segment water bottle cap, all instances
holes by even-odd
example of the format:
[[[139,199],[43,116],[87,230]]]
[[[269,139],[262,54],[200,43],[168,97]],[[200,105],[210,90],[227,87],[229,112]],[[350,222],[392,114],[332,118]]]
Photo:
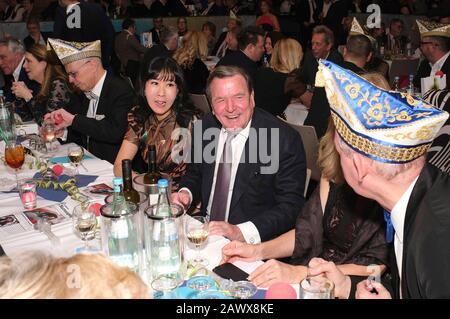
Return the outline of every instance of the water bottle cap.
[[[113,178],[113,185],[115,186],[124,184],[123,183],[123,179],[120,177],[117,177]]]
[[[168,180],[166,179],[159,179],[158,182],[158,187],[168,187]]]

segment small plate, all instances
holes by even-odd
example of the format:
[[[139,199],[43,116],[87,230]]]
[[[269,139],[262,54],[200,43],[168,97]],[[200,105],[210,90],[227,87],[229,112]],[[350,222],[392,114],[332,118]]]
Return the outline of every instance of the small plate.
[[[234,299],[230,296],[228,296],[219,291],[215,290],[205,290],[207,291],[202,291],[197,294],[193,299]]]

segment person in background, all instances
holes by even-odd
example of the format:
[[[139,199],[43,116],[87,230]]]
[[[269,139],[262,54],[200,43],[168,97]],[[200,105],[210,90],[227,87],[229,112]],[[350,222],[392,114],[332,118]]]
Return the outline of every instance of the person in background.
[[[177,23],[178,33],[179,37],[183,37],[188,31],[187,21],[186,17],[180,17],[177,19]]]
[[[49,38],[49,44],[53,49],[64,66],[69,78],[69,82],[84,93],[80,103],[67,105],[66,109],[59,109],[45,115],[45,119],[51,119],[57,124],[55,129],[63,131],[59,137],[64,138],[67,133],[67,142],[73,142],[85,148],[95,156],[113,163],[118,152],[127,127],[127,114],[132,106],[137,103],[135,94],[129,83],[107,71],[103,68],[101,60],[101,44],[99,40],[89,43],[75,43]]]
[[[231,11],[230,16],[227,22],[227,26],[219,36],[214,48],[211,54],[219,57],[223,57],[217,54],[217,53],[221,47],[222,47],[226,44],[225,41],[228,32],[233,30],[237,27],[242,27],[242,23],[240,19]]]
[[[142,103],[132,109],[128,115],[128,128],[117,156],[114,163],[114,174],[120,177],[122,173],[122,159],[134,159],[138,152],[148,164],[148,145],[156,145],[157,167],[160,172],[169,174],[172,179],[172,189],[177,189],[179,180],[186,170],[186,164],[184,160],[176,161],[172,158],[171,154],[175,146],[182,149],[187,141],[172,139],[172,133],[178,129],[183,128],[191,130],[193,122],[202,115],[189,102],[183,72],[173,59],[168,57],[158,57],[151,62],[147,71],[143,74]]]
[[[29,35],[23,39],[25,40],[23,41],[26,49],[27,49],[31,47],[31,45],[36,44],[46,45],[47,38],[52,36],[53,35],[49,32],[41,32],[40,28],[40,24],[39,20],[35,18],[32,18],[27,21],[26,25]]]
[[[188,93],[199,94],[204,94],[205,92],[207,79],[209,75],[209,72],[207,67],[202,60],[206,59],[208,55],[207,39],[203,33],[198,31],[189,31],[183,38],[183,43],[182,47],[176,50],[173,56],[178,65],[182,68],[187,87]]]
[[[24,68],[29,78],[37,82],[41,85],[39,91],[36,96],[33,96],[32,91],[26,86],[24,82],[17,82],[14,91],[15,95],[25,100],[29,109],[33,115],[34,120],[41,126],[44,115],[57,109],[66,107],[72,103],[77,103],[77,97],[72,91],[69,86],[68,77],[62,65],[55,54],[53,50],[47,50],[46,46],[35,44],[29,48],[25,54],[25,59]]]
[[[212,52],[216,43],[215,37],[216,35],[216,28],[215,24],[209,21],[206,21],[202,26],[202,31],[205,35],[207,37],[208,45],[208,55],[212,55]]]
[[[102,61],[104,68],[109,69],[113,48],[115,32],[111,21],[101,7],[97,4],[86,2],[82,2],[75,0],[59,0],[60,6],[57,10],[53,28],[53,37],[59,39],[72,42],[92,42],[96,40],[101,40],[101,45]],[[72,23],[68,23],[73,17],[75,10],[75,6],[79,7],[81,26]]]
[[[225,65],[236,66],[240,67],[248,73],[254,82],[254,80],[258,64],[261,59],[264,52],[264,32],[260,27],[252,26],[248,26],[241,31],[238,36],[238,50],[232,52],[226,55],[218,62],[217,66]]]
[[[24,85],[32,91],[32,95],[35,96],[38,92],[41,86],[36,81],[29,79],[29,78],[23,66],[25,61],[25,49],[23,44],[18,39],[12,38],[7,38],[0,40],[0,68],[3,73],[5,81],[3,88],[6,103],[7,102],[14,103],[15,112],[21,117],[23,121],[30,121],[33,117],[29,109],[25,104],[24,100],[14,95],[13,90],[14,83],[19,82],[17,83],[23,82]]]
[[[272,12],[271,4],[271,0],[261,0],[259,3],[259,8],[260,14],[257,18],[256,20],[256,24],[257,26],[261,26],[266,32],[272,31],[279,32],[281,31],[278,19]]]
[[[229,31],[226,33],[226,37],[222,44],[217,51],[216,55],[218,58],[222,58],[227,55],[238,50],[238,36],[241,32],[242,31],[241,27],[237,26],[237,27],[233,28],[233,30]]]
[[[121,63],[121,72],[126,76],[130,78],[131,82],[135,85],[138,78],[139,73],[140,63],[144,54],[148,49],[139,42],[136,36],[136,24],[134,20],[130,18],[125,18],[122,23],[122,32],[117,35],[114,42],[114,46],[115,52]]]
[[[4,22],[20,22],[25,21],[25,9],[21,3],[17,0],[8,0],[8,4],[11,9],[10,11],[9,9],[9,14],[7,14],[6,13]]]
[[[255,80],[255,104],[259,107],[276,116],[281,116],[291,100],[291,95],[285,89],[286,81],[288,74],[299,68],[303,55],[303,51],[299,42],[293,39],[280,39],[275,45],[269,67],[264,67],[257,70]]]
[[[140,277],[127,268],[118,266],[103,254],[77,254],[70,257],[56,257],[41,251],[30,251],[11,257],[0,257],[0,299],[117,299],[146,299],[151,296],[148,288]]]
[[[263,66],[268,66],[271,58],[273,49],[275,45],[278,41],[284,37],[282,33],[278,32],[268,32],[265,37],[264,47],[265,51],[263,57]]]
[[[153,28],[148,31],[151,32],[152,36],[152,41],[153,45],[161,43],[160,42],[161,33],[164,27],[163,20],[162,16],[154,16],[153,19]]]
[[[440,24],[430,23],[426,21],[417,20],[421,36],[420,49],[425,59],[420,64],[414,79],[414,86],[420,88],[421,86],[421,78],[434,77],[440,71],[444,74],[446,74],[446,88],[450,88],[450,24]]]
[[[389,33],[387,35],[387,48],[385,48],[395,55],[397,54],[406,53],[406,45],[409,41],[406,36],[402,35],[404,28],[404,23],[401,19],[395,18],[390,21]]]
[[[311,50],[307,51],[305,54],[302,66],[299,70],[298,75],[299,80],[307,85],[308,89],[300,98],[301,102],[309,109],[311,106],[311,102],[314,90],[315,80],[315,76],[317,72],[318,64],[318,59],[326,59],[338,63],[342,62],[342,56],[337,50],[333,48],[334,42],[334,34],[330,29],[323,25],[319,25],[314,28],[312,32],[312,41],[311,39],[312,46]]]

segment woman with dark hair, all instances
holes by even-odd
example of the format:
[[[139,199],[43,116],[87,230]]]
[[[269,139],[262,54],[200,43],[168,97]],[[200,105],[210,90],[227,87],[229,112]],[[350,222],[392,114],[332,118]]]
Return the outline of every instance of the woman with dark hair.
[[[34,118],[37,123],[40,125],[45,114],[66,106],[70,104],[76,97],[71,90],[69,86],[68,77],[63,67],[53,50],[48,50],[44,45],[34,44],[25,52],[25,57],[24,68],[29,78],[42,85],[37,95],[33,98],[32,91],[22,82],[15,82],[13,88],[14,94],[18,97],[24,99]]]
[[[171,57],[160,57],[155,59],[150,63],[148,71],[142,74],[141,103],[131,109],[128,115],[128,128],[114,164],[114,172],[116,176],[121,176],[121,164],[123,159],[133,159],[139,151],[144,160],[148,161],[148,145],[155,145],[157,157],[156,162],[160,172],[169,174],[173,181],[172,188],[176,191],[179,178],[185,173],[186,165],[183,159],[172,159],[172,149],[176,146],[177,150],[173,154],[180,154],[187,140],[179,135],[177,139],[172,139],[172,132],[181,128],[191,130],[193,122],[200,117],[201,113],[189,103],[183,71]]]

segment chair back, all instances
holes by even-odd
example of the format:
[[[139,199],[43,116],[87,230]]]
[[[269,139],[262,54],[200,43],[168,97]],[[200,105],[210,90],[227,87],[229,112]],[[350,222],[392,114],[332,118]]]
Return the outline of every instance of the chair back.
[[[211,108],[208,100],[205,94],[195,94],[189,93],[189,97],[194,106],[199,109],[205,114],[211,112]]]
[[[315,129],[313,126],[298,125],[290,123],[287,123],[292,127],[299,133],[302,139],[306,157],[307,168],[311,170],[311,179],[316,181],[320,181],[321,173],[317,163],[318,155],[319,143]]]

